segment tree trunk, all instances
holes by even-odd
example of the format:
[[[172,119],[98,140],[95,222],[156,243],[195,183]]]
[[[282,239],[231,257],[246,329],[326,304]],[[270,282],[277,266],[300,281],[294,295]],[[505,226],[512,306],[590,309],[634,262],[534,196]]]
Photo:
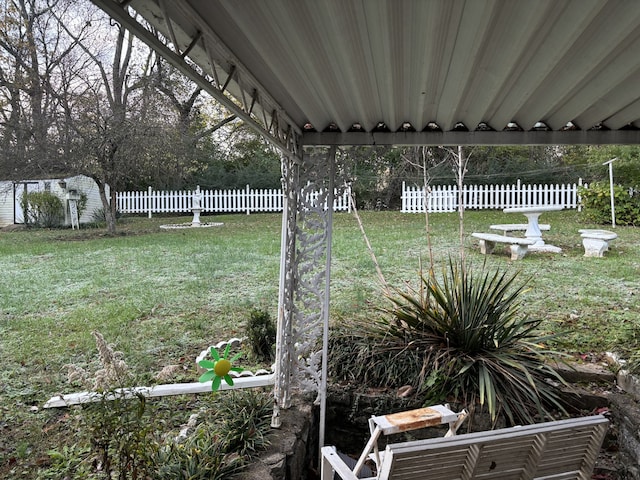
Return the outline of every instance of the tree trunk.
[[[105,183],[98,178],[92,177],[98,186],[100,199],[101,199],[108,234],[113,235],[116,231],[116,219],[115,210],[116,212],[115,200],[116,192],[110,189],[110,198],[107,197]]]
[[[107,228],[109,234],[115,234],[116,228],[117,209],[116,198],[116,189],[110,189],[110,198],[111,196],[109,215],[107,221]]]

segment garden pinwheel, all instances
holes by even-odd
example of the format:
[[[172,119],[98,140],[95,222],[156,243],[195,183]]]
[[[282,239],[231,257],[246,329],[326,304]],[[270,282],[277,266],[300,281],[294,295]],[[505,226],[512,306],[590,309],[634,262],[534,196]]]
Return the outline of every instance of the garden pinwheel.
[[[238,367],[232,367],[232,363],[241,357],[241,352],[229,359],[228,357],[231,345],[229,342],[226,347],[222,357],[218,353],[215,347],[210,347],[210,354],[213,360],[202,360],[198,362],[199,366],[207,370],[199,379],[200,382],[212,381],[212,391],[218,390],[221,384],[222,378],[230,386],[234,385],[233,379],[229,374],[230,371],[241,372],[244,370]]]

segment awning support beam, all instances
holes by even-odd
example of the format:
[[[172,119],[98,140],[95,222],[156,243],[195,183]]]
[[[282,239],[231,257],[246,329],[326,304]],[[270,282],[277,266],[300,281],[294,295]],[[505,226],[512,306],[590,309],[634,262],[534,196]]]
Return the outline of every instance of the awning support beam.
[[[307,132],[303,134],[302,142],[306,146],[334,146],[350,145],[359,146],[422,145],[440,146],[475,145],[633,145],[640,144],[640,129],[630,129],[628,130],[586,130],[564,131],[530,131],[526,132],[518,131],[478,131],[464,132],[458,131],[434,132]]]
[[[228,63],[233,65],[233,70],[228,73],[224,86],[220,86],[218,70],[225,71],[225,66],[217,64],[207,47],[208,43],[218,41],[212,33],[198,30],[194,38],[190,38],[189,44],[184,52],[180,52],[176,30],[177,26],[171,20],[167,20],[173,45],[173,49],[166,45],[152,32],[136,20],[129,9],[116,0],[91,0],[95,4],[148,45],[164,57],[166,61],[192,80],[200,87],[250,127],[263,136],[287,156],[301,156],[301,132],[286,115],[282,109],[270,97],[264,89],[255,87],[259,83],[253,78],[239,78],[250,76],[246,68],[239,68],[237,60],[229,53]],[[241,91],[243,82],[252,86],[248,93],[253,96],[269,103],[258,109],[255,104],[249,111],[248,105],[242,104],[241,100],[231,98],[226,90],[234,79]],[[197,71],[192,62],[187,62],[187,54],[197,46],[204,50],[211,63],[209,73],[205,74]],[[258,115],[257,111],[267,109],[274,118],[268,123],[263,121],[264,116]],[[215,43],[218,50],[228,50],[224,45]],[[166,7],[162,10],[167,19],[166,5],[160,4],[159,8]],[[258,89],[258,96],[253,91]]]

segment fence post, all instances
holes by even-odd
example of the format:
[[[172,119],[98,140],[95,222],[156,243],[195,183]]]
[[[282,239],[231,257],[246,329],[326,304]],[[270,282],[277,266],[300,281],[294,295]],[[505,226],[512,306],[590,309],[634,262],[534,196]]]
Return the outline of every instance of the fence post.
[[[150,185],[148,188],[147,204],[148,214],[148,218],[151,219],[152,217],[152,206],[153,208],[152,201],[152,193],[153,189]]]
[[[406,205],[406,199],[407,195],[406,188],[406,184],[404,180],[402,183],[402,188],[401,207],[401,213],[406,213],[407,210]]]
[[[251,208],[250,207],[250,187],[248,183],[246,186],[245,192],[246,190],[245,198],[246,214],[249,215],[250,213]]]
[[[579,212],[583,211],[582,210],[582,205],[581,198],[579,194],[579,187],[583,187],[583,182],[582,178],[579,178],[577,188],[574,183],[575,199],[577,205],[578,211]]]

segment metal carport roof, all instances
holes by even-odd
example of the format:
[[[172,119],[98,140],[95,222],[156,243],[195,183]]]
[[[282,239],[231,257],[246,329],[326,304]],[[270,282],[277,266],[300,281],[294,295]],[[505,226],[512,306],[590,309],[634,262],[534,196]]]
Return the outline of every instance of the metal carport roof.
[[[631,0],[174,0],[92,0],[166,55],[171,61],[284,150],[296,153],[301,145],[426,144],[503,144],[640,143],[640,2]],[[163,34],[163,41],[156,41],[144,23],[148,22]],[[137,22],[132,9],[147,21]]]

